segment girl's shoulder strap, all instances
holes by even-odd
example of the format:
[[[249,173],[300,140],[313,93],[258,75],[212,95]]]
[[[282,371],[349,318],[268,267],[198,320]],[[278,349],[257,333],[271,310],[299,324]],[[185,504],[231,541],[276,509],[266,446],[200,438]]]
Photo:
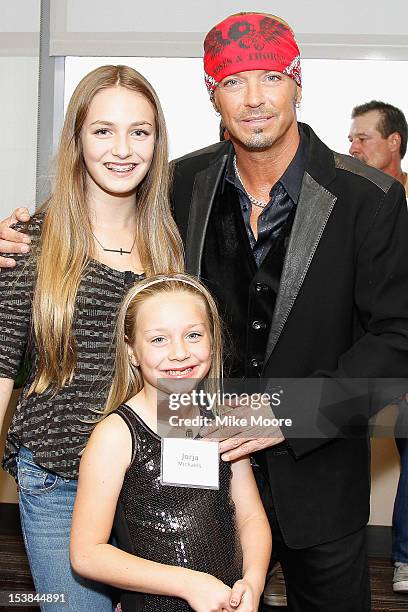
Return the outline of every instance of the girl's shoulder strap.
[[[135,425],[137,424],[137,420],[133,411],[128,405],[122,404],[115,410],[110,414],[116,414],[121,417],[126,424],[130,432],[132,441],[132,450],[131,461],[128,470],[132,465],[136,456],[137,444],[137,431]]]

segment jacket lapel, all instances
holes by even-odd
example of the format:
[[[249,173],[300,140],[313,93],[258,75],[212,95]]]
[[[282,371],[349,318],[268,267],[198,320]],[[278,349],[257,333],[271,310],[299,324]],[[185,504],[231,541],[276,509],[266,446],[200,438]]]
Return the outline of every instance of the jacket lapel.
[[[228,158],[228,154],[224,154],[207,168],[197,173],[195,179],[192,193],[186,239],[185,252],[186,269],[188,273],[199,277],[201,273],[201,262],[207,228],[213,202]]]
[[[264,364],[266,364],[278,341],[301,287],[325,227],[337,198],[305,172],[294,221],[283,268],[272,322],[266,350]]]

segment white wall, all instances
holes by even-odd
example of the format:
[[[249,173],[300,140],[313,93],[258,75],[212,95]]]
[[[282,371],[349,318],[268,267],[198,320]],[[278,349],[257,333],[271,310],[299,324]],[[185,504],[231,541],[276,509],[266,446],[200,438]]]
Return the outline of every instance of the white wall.
[[[248,0],[240,4],[233,0],[174,0],[170,2],[154,2],[141,4],[132,0],[87,0],[85,11],[83,0],[51,0],[52,11],[51,50],[52,55],[131,55],[199,57],[202,51],[202,41],[204,33],[229,14],[241,11],[259,11],[272,12],[287,20],[293,28],[301,45],[303,56],[311,58],[364,58],[373,56],[397,59],[408,59],[408,48],[406,40],[406,24],[408,20],[408,5],[406,0],[390,0],[387,4],[380,0],[344,0],[340,2],[323,2],[319,0],[294,0],[289,3],[284,0],[277,0],[272,4],[267,0]]]
[[[299,116],[300,120],[310,124],[318,134],[330,147],[339,152],[348,152],[348,145],[347,136],[349,131],[351,110],[356,105],[375,99],[391,103],[401,109],[408,119],[408,99],[405,81],[408,74],[408,61],[354,60],[310,60],[303,60],[303,96]]]
[[[1,9],[0,32],[39,32],[39,20],[40,0],[14,0],[7,2],[3,0],[1,4]]]
[[[271,12],[286,19],[297,33],[338,33],[365,34],[369,33],[384,34],[406,34],[406,25],[408,21],[408,6],[405,0],[390,0],[387,4],[380,0],[346,0],[324,3],[319,0],[295,0],[291,2],[284,0],[247,0],[241,3],[234,0],[174,0],[170,3],[150,2],[141,4],[132,0],[87,0],[85,11],[83,0],[53,0],[54,4],[60,7],[60,15],[65,15],[67,29],[71,31],[107,31],[137,31],[164,32],[169,31],[204,32],[226,16],[241,11]]]
[[[2,120],[0,144],[0,219],[18,206],[32,206],[35,195],[36,143],[37,119],[39,31],[40,21],[40,0],[13,0],[13,2],[1,2],[0,37],[0,81],[2,85],[0,100],[0,113]]]
[[[7,215],[10,211],[19,206],[33,206],[35,198],[36,140],[37,120],[38,64],[38,59],[34,57],[0,57],[0,81],[3,85],[0,100],[0,111],[2,119],[2,136],[0,140],[0,219]]]

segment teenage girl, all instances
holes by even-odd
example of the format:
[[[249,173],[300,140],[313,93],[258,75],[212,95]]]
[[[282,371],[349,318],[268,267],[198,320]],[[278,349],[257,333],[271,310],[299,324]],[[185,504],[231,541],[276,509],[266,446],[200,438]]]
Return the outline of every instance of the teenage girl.
[[[72,571],[69,561],[69,536],[80,456],[97,418],[97,412],[105,403],[112,376],[114,353],[112,342],[118,309],[126,291],[137,279],[159,272],[170,272],[183,270],[181,242],[168,204],[168,160],[165,123],[158,98],[149,83],[137,71],[125,66],[103,66],[88,74],[77,87],[68,106],[58,152],[54,192],[29,222],[19,224],[18,228],[32,237],[33,255],[16,254],[17,267],[1,271],[0,280],[0,426],[10,398],[14,382],[27,344],[30,352],[31,371],[18,403],[7,438],[4,466],[17,480],[23,534],[36,589],[39,594],[62,594],[53,603],[68,603],[64,610],[109,612],[112,608],[110,597],[97,586],[81,579]],[[56,609],[47,599],[41,601],[43,610]]]
[[[71,561],[76,571],[87,578],[109,583],[121,589],[140,593],[134,596],[125,595],[121,601],[123,612],[229,611],[255,612],[262,592],[271,551],[271,537],[268,523],[253,476],[249,459],[242,459],[230,464],[219,459],[220,490],[168,486],[161,484],[161,439],[157,433],[157,412],[158,388],[163,392],[173,382],[219,378],[221,366],[221,338],[219,318],[212,296],[197,280],[186,275],[161,275],[138,283],[127,294],[118,317],[117,332],[116,369],[106,408],[107,414],[120,405],[94,429],[81,461],[78,491],[74,511],[71,536]],[[122,523],[118,533],[119,549],[108,543],[115,515]]]

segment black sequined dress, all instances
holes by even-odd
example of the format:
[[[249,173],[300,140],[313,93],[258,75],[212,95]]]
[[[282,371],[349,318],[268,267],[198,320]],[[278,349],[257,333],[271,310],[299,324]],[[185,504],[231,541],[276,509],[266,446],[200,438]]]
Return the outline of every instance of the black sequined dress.
[[[125,476],[117,507],[114,529],[119,548],[143,558],[166,564],[183,567],[212,574],[231,587],[242,576],[242,553],[235,522],[235,508],[230,495],[231,467],[220,459],[219,490],[167,486],[163,486],[160,481],[161,451],[160,437],[150,430],[128,405],[124,404],[114,412],[123,418],[129,428],[132,438],[132,462]],[[122,594],[121,603],[123,612],[187,612],[192,610],[186,601],[173,597],[145,594],[129,593]]]

